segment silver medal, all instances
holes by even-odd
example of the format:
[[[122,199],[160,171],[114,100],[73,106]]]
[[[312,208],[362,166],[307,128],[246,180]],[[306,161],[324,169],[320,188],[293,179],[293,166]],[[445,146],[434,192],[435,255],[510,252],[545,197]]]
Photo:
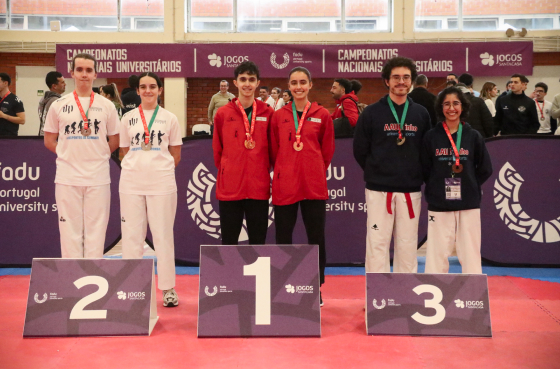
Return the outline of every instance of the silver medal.
[[[150,141],[147,145],[145,142],[142,142],[141,145],[141,149],[145,151],[150,151],[152,147],[152,143]]]

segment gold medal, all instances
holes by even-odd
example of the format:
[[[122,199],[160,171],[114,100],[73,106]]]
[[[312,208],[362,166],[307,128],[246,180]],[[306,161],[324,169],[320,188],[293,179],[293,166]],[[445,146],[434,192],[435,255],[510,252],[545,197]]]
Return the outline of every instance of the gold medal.
[[[397,138],[397,145],[401,146],[402,145],[403,145],[405,141],[405,137],[401,137],[403,138]]]

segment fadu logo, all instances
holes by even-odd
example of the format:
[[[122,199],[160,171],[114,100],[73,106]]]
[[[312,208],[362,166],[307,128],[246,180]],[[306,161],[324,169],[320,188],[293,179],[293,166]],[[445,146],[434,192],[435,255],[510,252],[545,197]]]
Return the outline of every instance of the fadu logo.
[[[494,57],[487,52],[480,54],[481,61],[483,65],[493,66],[495,64]]]
[[[221,57],[216,55],[216,53],[212,53],[214,54],[208,55],[209,62],[211,66],[219,67],[223,66],[222,65]]]
[[[8,181],[17,180],[22,181],[28,178],[31,180],[38,180],[40,173],[40,167],[35,167],[33,171],[33,167],[27,167],[27,163],[23,161],[23,165],[14,169],[10,167],[1,167],[2,163],[0,161],[1,176],[3,180]]]
[[[276,61],[276,54],[274,53],[272,53],[270,59],[271,64],[274,68],[279,69],[283,69],[288,65],[290,60],[288,52],[283,55],[283,62],[282,64],[278,64]]]

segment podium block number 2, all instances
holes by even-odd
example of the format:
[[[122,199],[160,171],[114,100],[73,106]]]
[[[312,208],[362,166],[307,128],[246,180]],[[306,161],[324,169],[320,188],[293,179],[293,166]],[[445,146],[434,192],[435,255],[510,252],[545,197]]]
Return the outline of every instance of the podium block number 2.
[[[91,303],[103,298],[107,293],[109,288],[108,282],[105,278],[98,276],[87,276],[79,279],[74,282],[74,284],[79,290],[84,286],[92,284],[96,285],[100,288],[95,292],[86,296],[77,302],[71,311],[69,319],[106,319],[107,315],[107,310],[84,310],[85,307]]]
[[[256,261],[252,264],[244,266],[243,273],[244,276],[255,276],[256,281],[255,310],[255,325],[271,325],[271,288],[270,257],[258,257]]]

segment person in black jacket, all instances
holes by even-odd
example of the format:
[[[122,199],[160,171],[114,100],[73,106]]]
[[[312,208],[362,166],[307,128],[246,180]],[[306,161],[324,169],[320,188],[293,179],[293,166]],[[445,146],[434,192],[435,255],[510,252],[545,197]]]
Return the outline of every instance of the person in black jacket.
[[[126,114],[129,111],[136,109],[141,103],[141,99],[137,92],[138,86],[139,85],[138,80],[138,75],[131,75],[128,80],[129,86],[128,88],[123,89],[121,96],[122,106],[122,115]],[[158,98],[158,104],[159,102],[159,96]]]
[[[365,264],[366,272],[390,272],[389,248],[393,234],[395,247],[393,271],[401,273],[416,273],[417,267],[418,220],[421,207],[422,170],[420,160],[420,153],[423,135],[430,129],[430,118],[426,109],[413,101],[407,95],[417,74],[415,63],[410,58],[396,57],[389,60],[382,69],[382,77],[390,92],[379,101],[365,108],[358,120],[355,131],[353,145],[354,157],[364,171],[364,178],[366,183],[367,223],[366,258]]]
[[[443,121],[425,135],[421,155],[424,179],[426,184],[424,192],[428,206],[428,235],[425,273],[447,273],[449,269],[448,258],[455,248],[464,273],[475,274],[482,274],[480,249],[481,239],[480,203],[482,194],[481,185],[492,175],[492,166],[490,157],[481,134],[464,121],[469,112],[470,103],[459,88],[449,86],[439,95],[436,104],[436,111]]]
[[[494,134],[496,135],[501,132],[501,135],[522,134],[536,134],[540,126],[536,104],[531,98],[525,95],[524,91],[529,81],[526,76],[519,74],[514,74],[511,78],[511,92],[498,98],[496,102],[496,114],[494,118]]]
[[[428,112],[430,116],[431,122],[431,127],[434,127],[437,123],[437,119],[435,109],[436,96],[427,90],[428,83],[428,79],[424,74],[418,75],[414,84],[414,88],[408,95],[413,101],[425,107]]]
[[[484,138],[493,137],[493,118],[491,113],[483,99],[474,96],[466,84],[460,83],[457,86],[461,91],[470,103],[469,118],[469,123],[471,127],[479,132]]]

